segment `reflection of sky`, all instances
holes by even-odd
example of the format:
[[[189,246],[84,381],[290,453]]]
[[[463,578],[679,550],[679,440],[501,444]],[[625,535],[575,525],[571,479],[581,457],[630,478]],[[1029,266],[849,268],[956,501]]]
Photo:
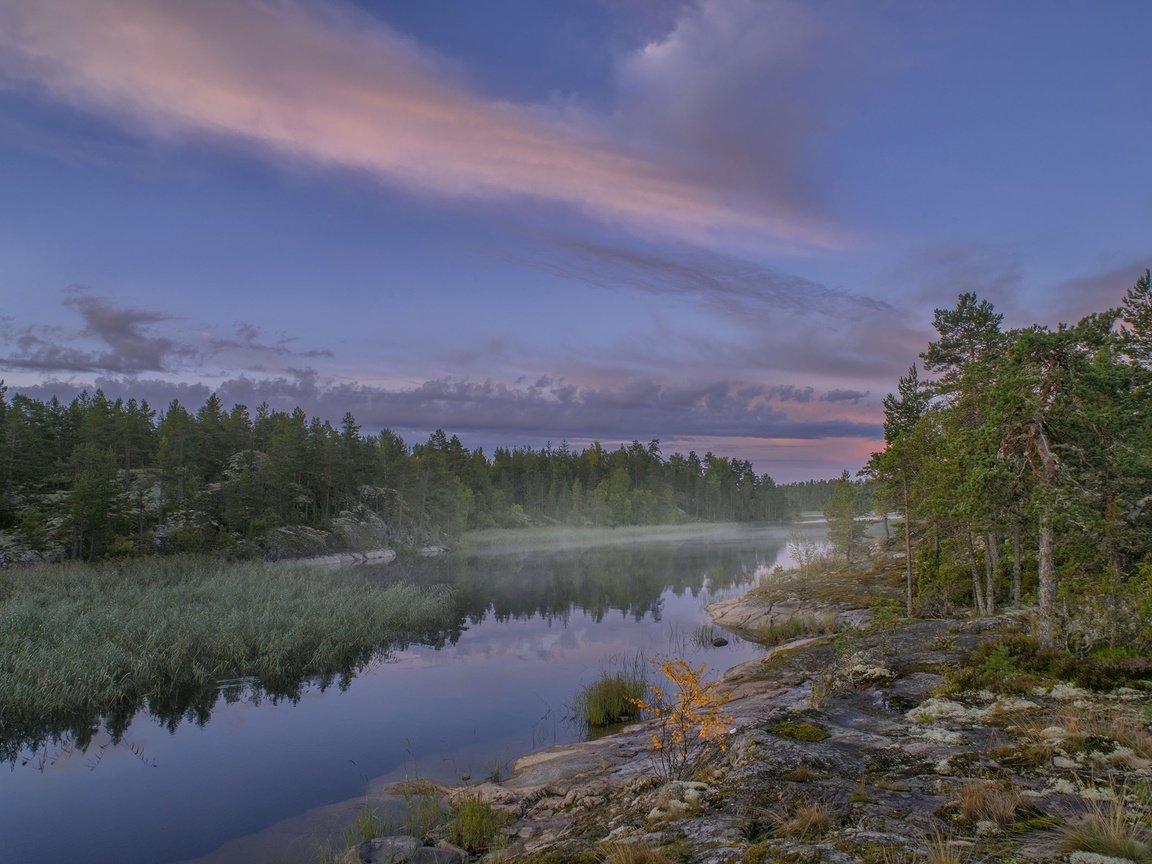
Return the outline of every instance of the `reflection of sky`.
[[[297,705],[247,701],[218,705],[204,728],[185,723],[173,736],[146,717],[138,717],[118,748],[99,735],[87,753],[56,751],[42,772],[25,765],[0,775],[0,837],[0,864],[31,864],[67,859],[83,848],[91,860],[147,864],[201,855],[222,843],[318,805],[359,795],[370,778],[410,768],[422,776],[449,780],[466,772],[477,778],[528,750],[578,738],[580,732],[564,719],[575,689],[615,663],[629,662],[639,654],[677,654],[722,670],[755,654],[756,647],[735,640],[726,648],[695,649],[689,643],[694,628],[707,620],[702,596],[664,591],[659,622],[650,613],[637,622],[631,614],[611,611],[598,622],[579,609],[564,622],[533,617],[498,621],[489,615],[463,633],[458,643],[441,648],[414,647],[360,674],[346,692],[307,690]],[[778,545],[781,528],[770,544],[760,535],[760,548]]]

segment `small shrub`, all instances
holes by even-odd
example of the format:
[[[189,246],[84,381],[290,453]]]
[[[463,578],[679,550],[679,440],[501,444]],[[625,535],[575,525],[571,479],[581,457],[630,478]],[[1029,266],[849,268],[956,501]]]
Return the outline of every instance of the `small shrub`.
[[[452,817],[448,824],[448,837],[451,842],[472,853],[484,853],[495,847],[503,829],[504,817],[488,802],[477,796],[464,796],[456,801],[453,806]]]
[[[905,610],[903,602],[895,598],[889,597],[879,597],[870,604],[869,609],[872,614],[869,629],[875,631],[887,629],[903,619]]]
[[[717,682],[703,678],[706,664],[694,669],[681,659],[667,661],[653,660],[673,687],[671,694],[659,685],[649,684],[649,699],[635,699],[634,706],[654,717],[654,728],[650,736],[657,773],[665,780],[682,779],[687,776],[709,743],[716,743],[722,751],[727,748],[724,740],[732,721],[722,710],[727,700],[717,692]]]

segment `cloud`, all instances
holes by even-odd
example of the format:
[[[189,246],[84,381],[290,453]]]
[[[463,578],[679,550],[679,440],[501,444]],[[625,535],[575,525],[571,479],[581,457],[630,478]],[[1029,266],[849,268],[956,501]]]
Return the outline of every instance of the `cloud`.
[[[734,29],[755,24],[757,34],[773,33],[766,55],[783,57],[765,67],[751,35],[738,48],[747,70],[739,94],[784,93],[797,66],[816,68],[831,61],[819,49],[819,18],[781,4],[703,3],[689,8],[668,39],[648,46],[623,69],[625,104],[617,118],[552,107],[506,103],[474,92],[456,68],[347,4],[254,0],[200,0],[194,4],[151,0],[9,0],[0,11],[0,75],[82,108],[112,115],[156,136],[184,136],[238,142],[303,163],[363,171],[384,182],[421,193],[456,198],[530,197],[564,204],[631,228],[697,238],[752,237],[787,248],[843,246],[845,233],[812,214],[807,195],[787,186],[811,132],[813,113],[800,97],[761,98],[748,107],[757,118],[771,112],[773,123],[749,129],[744,144],[733,143],[740,121],[733,117],[702,143],[689,134],[698,120],[718,123],[727,101],[700,113],[719,92],[724,73],[707,74],[718,43]],[[663,91],[665,97],[643,136],[618,119]],[[673,118],[675,84],[702,76],[691,107]],[[667,130],[678,135],[680,155],[655,149]],[[696,147],[707,164],[730,166],[700,171],[701,158],[688,158]],[[758,74],[775,68],[774,78],[756,83]],[[746,153],[718,152],[740,146]],[[750,15],[763,7],[775,13]]]
[[[846,401],[855,403],[859,402],[870,395],[869,391],[860,391],[845,389],[834,389],[821,395],[820,400],[830,402],[842,402]]]
[[[119,307],[79,289],[71,289],[63,303],[78,310],[85,326],[72,332],[60,327],[26,327],[14,338],[10,336],[4,341],[14,341],[17,352],[3,358],[4,364],[19,369],[55,372],[110,372],[128,374],[165,371],[174,357],[190,354],[192,350],[165,337],[152,335],[147,332],[149,325],[169,321],[169,316],[149,310]],[[75,343],[94,339],[100,346],[90,348]]]
[[[290,362],[299,359],[332,358],[335,354],[329,349],[296,350],[291,347],[296,339],[284,336],[271,343],[259,341],[260,331],[250,324],[239,323],[235,339],[202,335],[198,337],[160,335],[152,332],[153,327],[178,324],[172,316],[150,309],[118,305],[85,289],[73,288],[66,292],[62,305],[75,309],[83,320],[80,327],[33,325],[16,328],[12,319],[0,319],[0,345],[9,343],[16,350],[0,358],[0,363],[11,368],[52,374],[67,373],[96,373],[134,375],[145,373],[172,373],[190,364],[218,363],[233,368],[251,369],[273,373],[291,370]]]
[[[621,71],[621,119],[630,133],[700,182],[766,197],[798,212],[816,212],[823,208],[823,193],[813,179],[816,167],[809,163],[822,138],[834,133],[837,115],[890,61],[873,23],[846,4],[825,5],[774,0],[703,0],[686,8],[668,33],[625,59]]]
[[[627,288],[651,294],[683,296],[728,312],[744,315],[749,304],[803,316],[813,312],[836,317],[854,317],[862,311],[870,313],[890,313],[893,309],[887,302],[827,286],[800,276],[781,273],[746,260],[699,249],[678,252],[664,251],[656,252],[573,239],[555,238],[552,245],[563,254],[550,260],[527,263],[550,273],[605,288]]]
[[[1146,271],[1152,267],[1152,255],[1098,272],[1067,280],[1055,287],[1052,298],[1052,312],[1056,313],[1060,322],[1072,323],[1091,313],[1121,306],[1126,293]]]
[[[333,420],[350,410],[365,429],[421,430],[425,433],[439,427],[455,432],[479,434],[506,446],[527,439],[671,440],[684,438],[817,440],[832,437],[880,439],[880,423],[836,414],[792,414],[785,399],[800,391],[719,380],[678,386],[641,378],[623,381],[615,386],[584,386],[548,376],[521,384],[441,378],[402,389],[326,382],[312,370],[300,370],[298,375],[261,380],[243,376],[222,382],[215,390],[226,405],[241,403],[252,407],[266,401],[273,409],[289,411],[298,405],[310,414]],[[203,384],[174,384],[158,379],[131,380],[98,377],[92,384],[111,396],[146,398],[155,407],[176,399],[197,408],[211,391]],[[75,395],[76,383],[52,381],[32,387],[15,388],[38,398]]]

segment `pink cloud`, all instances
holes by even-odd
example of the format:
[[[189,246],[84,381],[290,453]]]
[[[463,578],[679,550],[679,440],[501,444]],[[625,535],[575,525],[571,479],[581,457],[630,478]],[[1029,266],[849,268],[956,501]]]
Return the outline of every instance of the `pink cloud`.
[[[303,162],[368,172],[381,181],[420,193],[456,198],[526,196],[571,205],[594,216],[636,229],[704,240],[737,234],[787,248],[840,245],[840,232],[787,205],[755,202],[730,187],[678,171],[611,140],[599,124],[559,111],[492,100],[473,92],[450,65],[366,16],[338,3],[263,2],[259,0],[199,0],[193,4],[148,0],[11,0],[0,13],[0,72],[85,109],[107,112],[153,134],[204,136],[236,141]]]

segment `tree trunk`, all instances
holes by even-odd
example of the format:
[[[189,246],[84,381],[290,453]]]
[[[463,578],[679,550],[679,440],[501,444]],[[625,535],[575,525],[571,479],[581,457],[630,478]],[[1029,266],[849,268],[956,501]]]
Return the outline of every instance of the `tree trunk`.
[[[906,581],[906,615],[910,617],[913,613],[914,587],[910,525],[909,490],[907,476],[903,474],[902,481],[904,520],[904,537]]]
[[[974,541],[971,532],[967,532],[968,545],[971,577],[972,581],[974,605],[978,615],[985,615],[985,604],[977,560]]]
[[[1021,528],[1018,521],[1013,524],[1012,544],[1013,566],[1012,603],[1013,607],[1019,607],[1021,601],[1022,563],[1021,540]]]
[[[996,585],[999,568],[999,537],[995,532],[990,532],[985,535],[985,584],[986,614],[995,614]]]
[[[1046,512],[1040,516],[1038,556],[1038,610],[1037,633],[1038,640],[1042,648],[1052,648],[1054,643],[1053,626],[1053,617],[1055,602],[1056,584],[1053,561],[1053,534],[1049,516]]]

